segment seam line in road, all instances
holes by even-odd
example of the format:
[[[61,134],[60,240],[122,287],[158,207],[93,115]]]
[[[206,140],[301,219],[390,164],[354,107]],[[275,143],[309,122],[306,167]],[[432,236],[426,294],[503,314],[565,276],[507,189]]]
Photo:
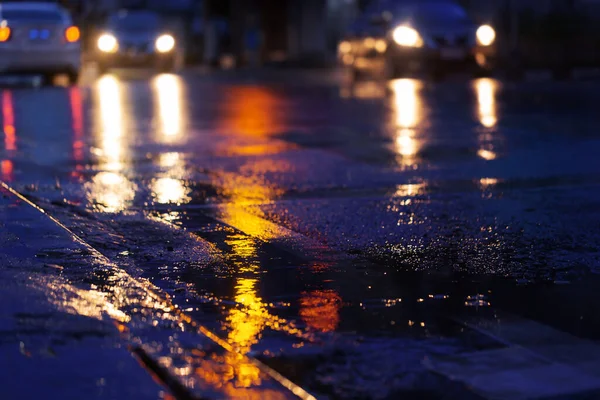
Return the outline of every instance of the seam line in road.
[[[181,322],[185,322],[189,326],[193,328],[199,333],[206,337],[225,350],[229,352],[237,354],[245,358],[283,387],[298,397],[304,400],[316,400],[316,398],[304,389],[279,373],[256,359],[246,354],[239,352],[237,348],[233,346],[196,321],[171,302],[169,298],[162,295],[154,289],[150,283],[144,283],[133,277],[119,267],[101,252],[85,241],[57,219],[3,181],[0,181],[0,186],[21,200],[25,203],[46,216],[51,221],[69,234],[73,240],[87,248],[93,253],[105,260],[110,264],[115,266],[135,283],[139,287],[152,298],[172,310]],[[160,378],[162,374],[159,370],[155,370],[150,363],[143,362],[146,358],[132,347],[129,351],[140,360],[145,366],[147,370]],[[175,388],[170,386],[170,382],[161,379],[163,385],[169,388],[175,396],[180,391]],[[177,398],[183,400],[195,397],[186,390],[188,397],[182,396]],[[179,382],[180,388],[183,386]]]

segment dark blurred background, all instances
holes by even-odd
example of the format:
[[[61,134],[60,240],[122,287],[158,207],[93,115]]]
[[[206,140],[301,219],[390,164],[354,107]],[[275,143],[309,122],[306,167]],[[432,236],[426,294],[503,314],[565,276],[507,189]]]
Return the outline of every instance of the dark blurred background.
[[[143,8],[155,10],[167,16],[185,32],[187,61],[190,64],[220,65],[225,57],[230,65],[240,66],[249,63],[246,54],[248,47],[256,48],[261,64],[305,66],[326,66],[334,63],[336,46],[351,22],[374,0],[119,0],[58,0],[72,11],[89,43],[93,40],[95,27],[100,25],[107,14],[123,8]],[[564,68],[600,66],[599,46],[600,36],[600,0],[459,0],[461,4],[477,19],[497,27],[500,52],[505,62],[518,58],[520,63],[529,68]]]

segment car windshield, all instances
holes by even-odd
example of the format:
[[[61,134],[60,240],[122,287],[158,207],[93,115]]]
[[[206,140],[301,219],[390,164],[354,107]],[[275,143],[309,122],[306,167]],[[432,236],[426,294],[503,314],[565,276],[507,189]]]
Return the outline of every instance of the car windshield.
[[[409,16],[420,21],[433,21],[456,20],[466,20],[468,17],[466,12],[463,8],[456,4],[447,2],[427,2],[399,8],[398,16]]]
[[[123,13],[116,14],[110,17],[108,22],[110,26],[117,29],[132,30],[149,30],[156,29],[160,26],[161,22],[159,15],[153,13],[143,12],[137,12],[133,13],[129,12],[121,12]]]
[[[58,23],[62,21],[62,16],[60,12],[56,11],[48,10],[22,10],[15,9],[11,10],[0,10],[1,19],[9,21],[24,21],[41,22]]]

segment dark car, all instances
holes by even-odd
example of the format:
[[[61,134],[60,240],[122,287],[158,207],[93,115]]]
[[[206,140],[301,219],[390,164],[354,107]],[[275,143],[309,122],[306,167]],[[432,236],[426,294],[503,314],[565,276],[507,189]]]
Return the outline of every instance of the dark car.
[[[489,74],[494,67],[496,56],[496,33],[490,25],[477,25],[467,14],[464,8],[450,0],[393,1],[389,0],[375,3],[352,26],[345,39],[339,45],[339,58],[342,64],[347,67],[356,75],[381,66],[388,78],[394,78],[419,70],[423,70],[441,74],[451,69],[460,69],[472,71],[478,74]]]
[[[151,67],[163,72],[174,72],[180,68],[184,58],[183,51],[182,36],[158,14],[150,11],[135,10],[137,11],[122,11],[109,16],[107,21],[96,41],[97,55],[96,60],[101,73],[115,67]]]

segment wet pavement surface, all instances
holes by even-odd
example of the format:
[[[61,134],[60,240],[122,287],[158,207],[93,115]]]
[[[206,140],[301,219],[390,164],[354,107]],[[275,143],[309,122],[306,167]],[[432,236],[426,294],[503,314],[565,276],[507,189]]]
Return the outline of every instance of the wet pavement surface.
[[[593,398],[600,388],[595,341],[600,339],[599,269],[600,205],[598,82],[505,82],[492,79],[469,80],[458,78],[436,83],[410,79],[347,85],[330,72],[251,72],[147,76],[120,72],[77,87],[38,88],[12,87],[1,88],[3,139],[0,143],[0,178],[47,211],[132,278],[151,283],[190,318],[241,353],[248,354],[320,398],[560,398],[576,393]],[[266,383],[270,379],[256,364],[203,350],[201,339],[191,336],[173,352],[197,355],[177,361],[191,367],[181,374],[184,385],[230,398],[286,398]],[[564,377],[565,383],[540,390],[539,371]],[[507,390],[505,381],[517,370],[523,379]],[[577,348],[594,357],[563,358]],[[231,366],[205,368],[202,359]],[[69,280],[82,281],[75,270]],[[480,368],[467,374],[469,364]],[[104,285],[119,285],[111,278]]]

